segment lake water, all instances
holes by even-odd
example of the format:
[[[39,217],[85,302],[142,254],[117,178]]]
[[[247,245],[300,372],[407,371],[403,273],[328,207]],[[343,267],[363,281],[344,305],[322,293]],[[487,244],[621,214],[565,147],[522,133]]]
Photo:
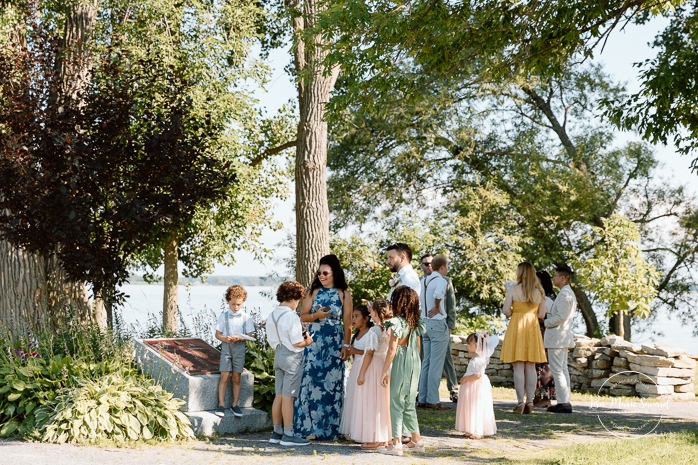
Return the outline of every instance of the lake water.
[[[179,286],[179,307],[182,318],[188,327],[204,327],[206,322],[212,329],[215,324],[217,317],[225,306],[224,296],[227,286],[201,285]],[[147,326],[149,318],[161,322],[163,286],[154,284],[129,284],[120,288],[129,296],[121,312],[124,323],[141,329]],[[698,354],[698,338],[692,335],[693,325],[683,325],[680,321],[661,315],[652,325],[652,333],[633,334],[633,342],[644,344],[652,342],[666,344],[685,350],[692,354]],[[244,308],[248,312],[255,309],[264,319],[276,306],[275,287],[266,287],[250,286],[246,288],[248,295]],[[577,315],[576,322],[577,332],[582,332],[581,324],[581,316]]]
[[[200,336],[207,340],[213,337],[214,327],[222,309],[227,308],[225,297],[227,286],[203,285],[195,285],[187,286],[179,285],[178,290],[178,299],[181,320],[195,334],[203,330],[207,333],[212,333],[210,337]],[[163,286],[155,284],[128,284],[121,287],[122,291],[128,296],[123,307],[119,312],[123,322],[128,328],[133,328],[138,335],[148,327],[161,324],[162,316]],[[246,312],[257,311],[264,319],[276,306],[275,287],[255,286],[246,287],[248,294],[244,308]]]

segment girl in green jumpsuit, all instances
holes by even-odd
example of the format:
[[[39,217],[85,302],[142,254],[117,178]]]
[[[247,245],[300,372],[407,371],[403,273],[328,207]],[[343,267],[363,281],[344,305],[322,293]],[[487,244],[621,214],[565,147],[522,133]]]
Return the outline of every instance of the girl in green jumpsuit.
[[[424,448],[421,440],[415,404],[421,369],[421,362],[419,354],[419,336],[423,334],[425,330],[424,322],[420,317],[420,309],[418,293],[406,286],[399,286],[393,291],[391,302],[395,317],[385,322],[384,326],[390,337],[390,342],[383,370],[383,377],[381,382],[384,386],[390,384],[390,406],[392,437],[392,444],[378,449],[380,452],[391,455],[402,455],[403,449],[401,442],[402,431],[411,432],[412,440],[405,448],[410,451],[423,452]]]

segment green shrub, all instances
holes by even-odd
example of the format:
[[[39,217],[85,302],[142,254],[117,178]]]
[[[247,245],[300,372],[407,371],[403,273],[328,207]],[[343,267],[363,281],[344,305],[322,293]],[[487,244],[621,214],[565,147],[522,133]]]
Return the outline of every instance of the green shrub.
[[[483,331],[492,334],[497,334],[501,332],[504,326],[501,317],[485,314],[476,315],[462,314],[458,314],[455,331],[454,334],[461,335],[467,335],[479,331]]]
[[[188,419],[178,410],[182,402],[137,372],[126,339],[112,332],[101,332],[97,327],[66,326],[54,332],[31,337],[24,336],[0,352],[0,436],[30,437],[44,441],[88,443],[106,441],[117,443],[139,439],[169,440],[193,437]],[[11,349],[12,345],[24,349]]]
[[[8,436],[14,434],[22,436],[32,431],[35,423],[34,416],[37,408],[53,400],[59,389],[72,386],[76,368],[69,357],[56,356],[48,360],[25,353],[21,353],[13,355],[3,354],[0,358],[0,436]]]
[[[265,325],[261,317],[261,312],[257,309],[250,310],[250,315],[254,322],[255,330],[253,334],[256,340],[255,342],[248,342],[247,347],[245,363],[245,368],[251,372],[254,376],[254,398],[253,403],[254,407],[270,413],[274,398],[275,382],[274,360],[275,352],[267,342]]]
[[[58,443],[72,442],[79,443],[95,443],[107,441],[119,444],[140,439],[151,440],[169,440],[186,439],[194,437],[188,418],[178,409],[184,402],[175,398],[153,382],[128,369],[120,372],[111,373],[101,378],[87,381],[76,388],[66,388],[61,390],[53,400],[39,407],[36,412],[37,427],[43,441]]]
[[[14,434],[21,436],[31,433],[35,426],[35,414],[37,408],[53,401],[59,391],[77,386],[86,380],[98,379],[109,373],[122,370],[130,366],[130,362],[117,358],[95,362],[91,362],[67,356],[40,357],[35,351],[31,353],[16,351],[14,356],[3,354],[0,358],[0,436],[8,436]],[[131,371],[136,376],[136,370]]]
[[[275,382],[274,359],[275,352],[265,341],[248,342],[247,347],[245,364],[245,368],[251,372],[254,376],[254,398],[253,403],[254,407],[267,412],[271,412],[271,408],[275,395]]]
[[[57,332],[40,334],[37,339],[41,341],[36,349],[39,355],[45,358],[50,358],[56,355],[69,356],[94,362],[101,362],[116,367],[130,360],[129,350],[131,337],[127,335],[109,330],[101,330],[96,324],[85,326],[69,326]]]

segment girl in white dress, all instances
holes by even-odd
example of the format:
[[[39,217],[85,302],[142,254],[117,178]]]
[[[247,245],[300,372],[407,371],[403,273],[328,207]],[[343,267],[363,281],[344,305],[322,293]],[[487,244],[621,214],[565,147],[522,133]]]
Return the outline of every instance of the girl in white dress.
[[[489,379],[485,373],[490,357],[499,343],[499,337],[478,333],[469,335],[466,340],[468,351],[473,357],[469,361],[466,371],[460,382],[460,389],[456,413],[455,426],[458,431],[464,432],[465,437],[471,439],[480,439],[485,436],[495,435],[497,431],[493,407],[492,388]]]
[[[364,306],[355,307],[354,314],[355,325],[360,328],[367,324],[370,316],[374,324],[363,335],[360,329],[349,352],[355,356],[347,383],[347,390],[340,428],[340,432],[352,440],[361,443],[362,450],[372,451],[389,441],[391,437],[389,387],[381,386],[382,370],[388,347],[388,337],[382,326],[383,321],[392,317],[389,304],[384,298],[372,303],[369,309]]]

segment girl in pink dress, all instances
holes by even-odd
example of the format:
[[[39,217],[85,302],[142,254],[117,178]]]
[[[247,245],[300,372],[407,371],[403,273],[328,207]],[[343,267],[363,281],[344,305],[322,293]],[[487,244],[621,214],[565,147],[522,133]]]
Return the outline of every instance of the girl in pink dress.
[[[464,432],[465,437],[471,439],[480,439],[485,436],[495,435],[497,431],[493,406],[492,389],[489,379],[485,373],[490,357],[497,346],[499,340],[497,336],[490,336],[479,334],[469,334],[466,340],[469,353],[472,357],[469,362],[465,373],[460,382],[460,388],[456,413],[455,426],[458,431]]]
[[[372,451],[389,441],[391,437],[389,387],[381,386],[382,370],[388,347],[388,337],[382,326],[383,321],[392,317],[389,303],[383,298],[370,305],[370,310],[363,306],[354,307],[355,320],[358,329],[363,328],[369,320],[369,313],[374,325],[367,330],[364,334],[353,341],[350,353],[354,355],[351,371],[347,383],[347,390],[342,418],[340,424],[340,432],[352,440],[361,443],[362,450]]]

